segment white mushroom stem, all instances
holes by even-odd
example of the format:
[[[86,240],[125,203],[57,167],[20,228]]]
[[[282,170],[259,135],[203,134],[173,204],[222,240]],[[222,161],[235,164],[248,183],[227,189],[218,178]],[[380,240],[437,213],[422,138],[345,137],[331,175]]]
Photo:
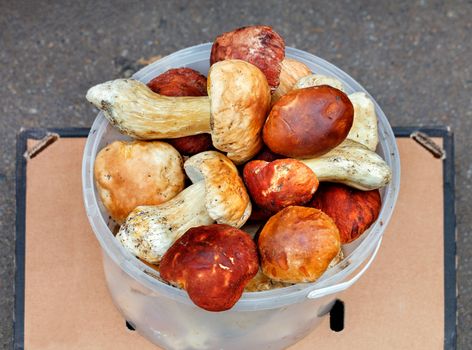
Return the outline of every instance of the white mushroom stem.
[[[348,138],[361,143],[373,151],[375,151],[378,143],[378,132],[377,117],[374,104],[370,98],[363,92],[356,92],[348,96],[354,107],[354,117],[353,124],[347,137]]]
[[[331,86],[345,92],[344,84],[339,80],[333,77],[317,74],[312,74],[301,78],[294,85],[294,89],[298,89],[310,87],[314,86],[327,85]]]
[[[158,263],[171,245],[189,229],[196,226],[213,224],[214,220],[209,215],[205,205],[206,188],[203,180],[188,187],[172,199],[158,206],[140,206],[133,210],[128,217],[116,236],[123,246],[135,255],[144,260],[150,263]]]
[[[348,139],[329,152],[319,157],[311,159],[301,159],[316,175],[320,182],[325,181],[342,183],[361,190],[371,190],[381,188],[390,182],[392,174],[390,168],[380,156],[365,146],[353,140]]]
[[[167,97],[155,93],[143,83],[132,79],[118,79],[97,85],[89,89],[86,96],[87,100],[101,110],[109,121],[123,133],[139,139],[150,139],[173,138],[211,132],[210,123],[210,101],[208,96],[194,97]]]

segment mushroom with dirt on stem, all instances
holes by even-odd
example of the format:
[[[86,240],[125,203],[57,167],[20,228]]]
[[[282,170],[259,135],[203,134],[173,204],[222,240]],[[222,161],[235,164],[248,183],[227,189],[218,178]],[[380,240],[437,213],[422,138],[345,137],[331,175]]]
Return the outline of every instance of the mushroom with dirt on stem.
[[[120,79],[99,84],[89,89],[86,96],[89,101],[104,112],[105,117],[122,133],[140,139],[150,139],[173,138],[211,132],[213,145],[219,150],[227,153],[228,157],[236,163],[242,163],[252,158],[262,147],[261,131],[270,105],[270,92],[265,76],[256,66],[241,60],[227,60],[211,65],[208,76],[208,97],[167,97],[154,93],[143,83],[130,79]]]
[[[238,228],[242,226],[250,216],[251,210],[251,203],[243,183],[234,164],[224,155],[215,151],[206,151],[191,157],[184,163],[184,169],[193,184],[185,189],[172,199],[160,205],[154,206],[139,206],[132,211],[122,226],[116,236],[123,246],[140,258],[150,263],[155,264],[159,262],[166,251],[179,237],[192,227],[211,224],[215,222],[227,224]]]
[[[335,182],[344,184],[365,191],[377,189],[386,185],[390,182],[392,175],[391,169],[382,157],[364,145],[351,139],[345,139],[341,144],[324,155],[310,159],[299,159],[315,173],[320,182]]]

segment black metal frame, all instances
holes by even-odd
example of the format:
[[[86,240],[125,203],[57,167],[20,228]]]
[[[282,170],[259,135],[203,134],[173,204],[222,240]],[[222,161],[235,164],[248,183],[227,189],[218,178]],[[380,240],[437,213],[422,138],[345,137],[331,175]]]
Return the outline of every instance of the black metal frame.
[[[454,183],[454,141],[453,134],[447,127],[395,127],[394,132],[397,137],[409,137],[414,131],[420,131],[432,137],[439,137],[443,139],[443,147],[446,153],[443,168],[444,194],[444,267],[445,305],[445,339],[444,350],[456,349],[457,331],[456,260],[456,229]],[[30,129],[22,130],[17,137],[16,182],[16,253],[14,333],[13,349],[17,350],[24,349],[24,304],[25,270],[25,229],[26,207],[26,169],[27,163],[23,155],[27,148],[27,139],[41,139],[49,132],[54,132],[65,138],[77,138],[86,137],[91,129],[85,128],[53,128],[49,129]]]

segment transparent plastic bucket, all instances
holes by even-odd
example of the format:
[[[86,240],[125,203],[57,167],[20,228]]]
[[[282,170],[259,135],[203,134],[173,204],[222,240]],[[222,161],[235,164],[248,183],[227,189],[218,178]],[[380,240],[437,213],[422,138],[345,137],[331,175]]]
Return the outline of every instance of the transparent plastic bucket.
[[[111,232],[112,224],[97,195],[93,177],[93,165],[97,152],[112,141],[130,139],[118,133],[99,112],[90,132],[84,152],[82,173],[84,202],[88,218],[102,249],[105,275],[112,298],[116,306],[137,331],[152,342],[166,349],[282,349],[298,341],[311,332],[329,310],[338,293],[350,287],[368,268],[380,246],[382,235],[390,219],[399,192],[400,170],[399,156],[394,135],[386,117],[373,98],[377,114],[380,140],[377,151],[391,167],[393,173],[392,182],[381,190],[382,208],[378,219],[360,239],[343,247],[345,258],[342,262],[330,269],[317,282],[298,284],[284,288],[261,292],[245,293],[231,310],[217,313],[208,312],[198,308],[190,300],[185,291],[170,286],[160,280],[157,272],[140,261],[120,245]],[[181,50],[157,61],[137,72],[133,77],[146,83],[154,77],[171,68],[188,67],[195,69],[206,75],[208,70],[211,44],[207,43]],[[302,61],[316,73],[334,76],[343,82],[348,93],[362,91],[367,93],[360,84],[338,68],[324,60],[306,52],[287,47],[286,56]]]

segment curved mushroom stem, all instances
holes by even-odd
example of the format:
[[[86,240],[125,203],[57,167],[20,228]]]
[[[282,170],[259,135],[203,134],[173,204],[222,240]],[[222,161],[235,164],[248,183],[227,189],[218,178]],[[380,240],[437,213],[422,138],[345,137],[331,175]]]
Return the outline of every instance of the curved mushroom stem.
[[[189,229],[196,226],[212,224],[214,221],[208,214],[205,204],[205,196],[206,192],[204,180],[188,187],[172,199],[158,206],[140,206],[133,210],[128,217],[116,236],[123,246],[140,258],[150,263],[158,263],[169,247]]]
[[[378,133],[377,117],[374,104],[370,98],[363,92],[356,92],[348,96],[352,103],[354,108],[354,117],[353,124],[347,137],[364,145],[373,151],[375,151],[379,140]]]
[[[87,100],[103,111],[106,118],[124,134],[140,139],[150,139],[173,138],[211,132],[210,123],[210,101],[207,96],[191,97],[168,97],[154,93],[144,84],[136,80],[130,79],[118,79],[97,85],[89,89],[86,96]]]

